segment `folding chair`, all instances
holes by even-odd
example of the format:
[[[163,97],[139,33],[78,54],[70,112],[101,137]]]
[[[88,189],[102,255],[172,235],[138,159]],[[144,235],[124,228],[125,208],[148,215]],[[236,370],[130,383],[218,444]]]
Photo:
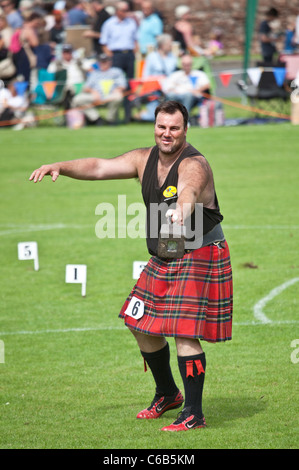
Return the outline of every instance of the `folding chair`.
[[[262,67],[261,75],[257,86],[253,85],[248,85],[242,80],[238,81],[237,84],[240,89],[251,102],[252,106],[256,106],[257,102],[262,102],[263,108],[273,111],[282,112],[289,104],[290,92],[285,87],[285,82],[280,87],[275,76],[275,69],[284,69],[285,65],[284,63],[275,64],[271,65],[262,63],[257,63],[257,67]]]
[[[129,103],[131,108],[135,107],[139,109],[144,105],[155,101],[159,102],[164,99],[164,95],[162,91],[161,84],[161,77],[149,77],[142,79],[131,79],[129,82],[130,88],[128,98]]]
[[[51,73],[44,69],[40,69],[38,72],[38,78],[37,85],[32,95],[31,104],[34,105],[53,105],[53,106],[62,104],[65,96],[66,78],[67,73],[66,70],[57,71],[56,73]]]

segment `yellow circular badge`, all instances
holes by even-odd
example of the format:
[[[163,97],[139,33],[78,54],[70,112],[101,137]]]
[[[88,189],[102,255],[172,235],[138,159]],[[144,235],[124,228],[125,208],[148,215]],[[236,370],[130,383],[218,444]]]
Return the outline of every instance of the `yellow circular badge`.
[[[168,198],[171,197],[175,196],[177,193],[177,188],[173,186],[168,186],[164,191],[163,193],[164,197]]]

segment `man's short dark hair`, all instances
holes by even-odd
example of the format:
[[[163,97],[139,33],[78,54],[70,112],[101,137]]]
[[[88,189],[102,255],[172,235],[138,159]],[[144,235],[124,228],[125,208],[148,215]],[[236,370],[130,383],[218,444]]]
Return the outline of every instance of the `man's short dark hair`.
[[[157,116],[160,112],[168,114],[175,114],[178,110],[182,114],[184,122],[184,127],[185,129],[188,125],[188,121],[189,117],[188,112],[185,106],[178,102],[174,101],[165,101],[158,105],[155,111],[155,121],[157,117]]]
[[[267,11],[266,15],[269,16],[277,18],[279,15],[279,13],[277,9],[275,8],[271,8]]]

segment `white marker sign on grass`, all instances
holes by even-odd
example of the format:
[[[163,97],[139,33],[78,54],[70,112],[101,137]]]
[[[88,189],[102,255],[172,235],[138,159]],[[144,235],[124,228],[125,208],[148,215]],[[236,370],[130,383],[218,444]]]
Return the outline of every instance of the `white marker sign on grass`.
[[[38,247],[37,242],[33,241],[29,241],[31,242],[22,242],[18,243],[18,259],[21,260],[34,260],[34,267],[35,271],[39,271]]]
[[[82,296],[85,297],[86,295],[87,270],[87,265],[81,265],[67,264],[66,267],[65,282],[68,283],[78,283],[82,285],[81,292]]]
[[[141,273],[146,265],[147,265],[147,261],[134,261],[133,264],[133,279],[138,280],[141,274]]]

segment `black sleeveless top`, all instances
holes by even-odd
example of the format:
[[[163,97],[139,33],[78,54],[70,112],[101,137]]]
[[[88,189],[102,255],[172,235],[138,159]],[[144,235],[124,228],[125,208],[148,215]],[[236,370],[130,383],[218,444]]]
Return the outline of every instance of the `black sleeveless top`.
[[[178,174],[178,169],[179,165],[183,159],[195,156],[204,156],[190,144],[183,151],[179,158],[175,162],[171,168],[162,186],[160,188],[158,181],[157,169],[159,153],[158,147],[154,146],[148,159],[145,169],[142,182],[142,194],[147,211],[146,226],[147,247],[150,254],[157,255],[158,239],[162,223],[166,223],[165,213],[172,204],[175,209],[175,204],[178,198],[177,192]],[[216,209],[211,209],[203,207],[203,235],[211,231],[217,224],[223,220],[218,203],[217,197],[215,191],[215,201]],[[193,212],[191,216],[191,227],[196,226],[192,221]]]

